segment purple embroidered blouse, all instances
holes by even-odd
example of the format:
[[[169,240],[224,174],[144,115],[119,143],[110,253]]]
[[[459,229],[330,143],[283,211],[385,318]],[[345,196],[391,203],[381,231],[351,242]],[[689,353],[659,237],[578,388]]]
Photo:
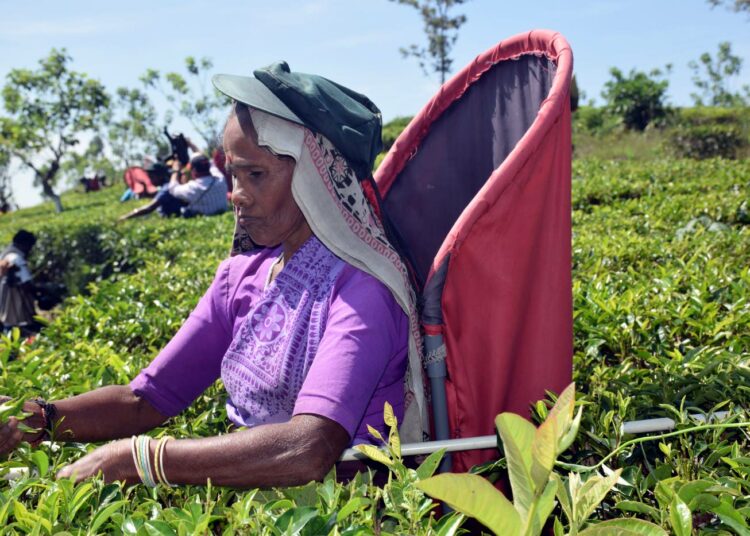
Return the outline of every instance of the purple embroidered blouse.
[[[384,401],[391,402],[399,419],[403,412],[403,379],[406,367],[408,322],[406,316],[382,283],[336,257],[313,236],[293,256],[274,280],[266,287],[269,271],[282,249],[264,249],[233,257],[222,262],[211,286],[179,331],[149,366],[142,370],[129,386],[136,394],[146,399],[162,414],[173,416],[182,411],[220,376],[228,392],[227,410],[230,420],[241,426],[286,422],[295,414],[316,414],[334,420],[347,430],[354,443],[370,442],[367,423],[385,433],[382,415]]]

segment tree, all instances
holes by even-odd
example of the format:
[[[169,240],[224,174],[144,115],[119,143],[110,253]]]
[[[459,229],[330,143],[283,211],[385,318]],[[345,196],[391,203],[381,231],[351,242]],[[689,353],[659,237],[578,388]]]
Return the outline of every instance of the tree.
[[[389,0],[397,3],[410,6],[418,10],[423,20],[424,30],[428,43],[426,47],[413,44],[406,48],[399,48],[403,57],[415,57],[426,76],[432,71],[439,74],[441,83],[444,83],[451,70],[452,61],[450,54],[458,36],[458,30],[467,20],[465,15],[450,17],[449,12],[454,6],[464,3],[468,0]]]
[[[222,114],[229,106],[230,100],[211,86],[209,72],[214,65],[209,58],[202,58],[198,61],[192,57],[186,57],[185,62],[188,78],[176,72],[167,73],[162,79],[160,72],[154,69],[148,69],[140,79],[146,88],[154,89],[165,97],[175,111],[184,116],[203,139],[209,150],[213,150],[218,142],[222,125]],[[162,82],[166,80],[167,88]]]
[[[58,212],[64,210],[60,198],[54,189],[58,174],[72,147],[79,143],[80,136],[95,131],[104,117],[109,103],[109,97],[102,83],[68,68],[72,59],[65,50],[52,49],[49,56],[39,61],[39,68],[34,71],[26,69],[13,69],[7,76],[7,81],[2,91],[3,103],[9,117],[0,117],[0,144],[13,156],[34,173],[35,184],[41,185],[44,196],[53,201]]]
[[[713,7],[720,5],[725,5],[729,8],[736,12],[746,11],[750,13],[750,0],[707,0]]]
[[[729,85],[731,78],[739,75],[742,65],[742,59],[732,54],[730,42],[721,42],[715,59],[707,52],[702,54],[698,61],[689,61],[689,66],[693,72],[692,81],[701,93],[692,93],[691,96],[697,106],[718,106],[723,107],[742,106],[747,104],[747,100],[740,94],[731,92]],[[750,86],[744,86],[744,90],[750,99]]]
[[[10,170],[11,158],[10,153],[1,146],[0,147],[0,213],[6,213],[12,210],[14,205]]]
[[[96,134],[90,140],[82,152],[71,151],[69,156],[61,166],[60,172],[62,176],[66,178],[68,183],[72,185],[77,185],[80,178],[84,177],[91,178],[92,174],[109,177],[111,181],[117,173],[111,158],[106,154],[105,147],[105,141],[101,134]]]
[[[113,154],[126,169],[136,162],[141,162],[145,155],[157,154],[160,148],[159,141],[162,135],[157,124],[157,112],[145,92],[135,88],[118,87],[116,91],[116,98],[113,103],[111,120],[109,126],[107,135]]]
[[[605,88],[602,94],[611,112],[621,118],[626,128],[633,130],[644,130],[648,124],[666,116],[666,106],[665,102],[668,83],[661,70],[656,69],[648,73],[632,70],[626,77],[619,69],[612,67],[610,71],[612,79],[605,83]],[[667,65],[665,69],[667,75],[671,70],[671,65]]]

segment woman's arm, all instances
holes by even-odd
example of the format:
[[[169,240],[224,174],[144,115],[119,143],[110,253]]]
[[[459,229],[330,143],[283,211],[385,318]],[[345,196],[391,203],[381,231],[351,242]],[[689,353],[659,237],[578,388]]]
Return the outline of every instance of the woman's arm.
[[[54,402],[57,412],[54,422],[54,439],[60,441],[70,441],[89,442],[116,439],[145,432],[165,422],[168,418],[160,413],[146,400],[135,395],[129,386],[107,386],[74,397]],[[13,451],[21,441],[33,441],[39,437],[40,433],[22,433],[18,428],[18,420],[12,417],[8,422],[0,426],[0,455]],[[41,407],[30,400],[24,404],[24,412],[33,414],[23,421],[27,426],[37,429],[43,429],[45,425]]]
[[[169,418],[160,413],[145,399],[134,394],[128,385],[107,386],[54,403],[57,410],[55,439],[65,441],[92,442],[123,438],[150,430],[164,423]]]
[[[323,478],[337,460],[350,441],[349,435],[340,424],[323,417],[308,414],[296,416],[286,423],[261,426],[221,436],[199,439],[172,440],[167,443],[163,456],[164,474],[171,484],[185,484],[204,485],[209,479],[216,485],[240,488],[300,485]],[[106,481],[122,480],[131,483],[140,482],[132,457],[129,440],[123,440],[103,446],[59,472],[58,477],[74,476],[79,481],[102,472]],[[156,440],[151,440],[151,459],[153,465]]]
[[[156,199],[150,203],[142,207],[140,207],[118,218],[118,222],[148,214],[152,212],[158,208],[159,203]]]

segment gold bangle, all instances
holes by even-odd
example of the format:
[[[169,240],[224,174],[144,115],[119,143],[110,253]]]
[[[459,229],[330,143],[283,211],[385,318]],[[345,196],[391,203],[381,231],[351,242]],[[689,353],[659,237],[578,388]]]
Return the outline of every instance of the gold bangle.
[[[133,435],[131,438],[131,451],[134,463],[138,476],[143,483],[144,481],[144,476],[142,471],[139,465],[138,459],[137,448],[137,436]]]
[[[172,487],[172,486],[167,479],[164,470],[164,466],[163,462],[166,443],[174,437],[169,436],[165,436],[160,439],[155,449],[154,462],[154,467],[156,476],[159,482],[167,486]]]

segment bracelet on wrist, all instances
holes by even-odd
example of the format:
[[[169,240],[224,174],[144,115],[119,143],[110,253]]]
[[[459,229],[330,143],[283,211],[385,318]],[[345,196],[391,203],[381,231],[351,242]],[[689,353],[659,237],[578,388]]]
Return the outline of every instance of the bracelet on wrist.
[[[37,444],[44,440],[48,440],[52,438],[52,436],[55,420],[57,416],[57,409],[55,405],[47,402],[44,399],[38,398],[32,401],[39,406],[41,410],[41,416],[44,422],[43,428],[40,435],[32,443]]]

